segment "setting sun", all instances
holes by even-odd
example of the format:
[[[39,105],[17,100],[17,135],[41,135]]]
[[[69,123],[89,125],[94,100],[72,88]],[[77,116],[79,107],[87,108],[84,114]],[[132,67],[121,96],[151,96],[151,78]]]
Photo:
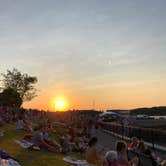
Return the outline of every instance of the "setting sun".
[[[62,109],[63,108],[65,104],[64,101],[57,101],[56,103],[56,107]]]
[[[58,98],[60,97],[56,98],[54,98],[53,103],[52,101],[53,107],[53,109],[57,111],[64,111],[68,108],[67,104],[68,106],[66,99],[63,97]]]

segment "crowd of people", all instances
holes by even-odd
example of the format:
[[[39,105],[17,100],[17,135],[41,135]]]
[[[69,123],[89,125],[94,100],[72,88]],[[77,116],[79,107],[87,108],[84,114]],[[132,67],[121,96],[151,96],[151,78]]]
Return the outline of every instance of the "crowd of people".
[[[99,149],[98,146],[98,139],[96,135],[96,132],[99,126],[98,121],[98,114],[94,111],[88,112],[74,111],[64,112],[50,113],[42,111],[32,110],[17,109],[5,108],[0,108],[0,126],[10,123],[15,125],[17,131],[22,130],[27,131],[27,134],[23,136],[22,140],[25,140],[32,143],[32,146],[29,147],[30,150],[34,150],[49,151],[55,153],[61,153],[67,156],[71,152],[79,153],[85,155],[86,161],[90,164],[98,166],[135,166],[139,165],[139,159],[138,155],[132,158],[128,158],[128,151],[132,151],[136,154],[144,154],[150,156],[157,166],[157,160],[150,150],[144,145],[144,141],[140,140],[136,137],[133,137],[129,145],[124,141],[117,141],[114,146],[111,150],[107,148]],[[57,140],[49,136],[55,133]],[[163,166],[165,161],[162,161]]]

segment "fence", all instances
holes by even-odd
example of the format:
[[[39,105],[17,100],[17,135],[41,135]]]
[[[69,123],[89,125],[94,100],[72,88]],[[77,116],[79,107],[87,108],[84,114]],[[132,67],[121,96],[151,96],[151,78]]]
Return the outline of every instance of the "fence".
[[[166,146],[166,141],[165,143],[166,137],[166,131],[163,131],[155,129],[150,129],[138,127],[128,126],[126,126],[119,124],[112,123],[102,122],[101,125],[102,128],[106,130],[119,135],[123,138],[126,137],[130,138],[134,136],[139,137],[137,138],[142,139],[147,142],[150,143],[153,148],[155,148],[156,144],[159,148],[159,146],[163,147]]]

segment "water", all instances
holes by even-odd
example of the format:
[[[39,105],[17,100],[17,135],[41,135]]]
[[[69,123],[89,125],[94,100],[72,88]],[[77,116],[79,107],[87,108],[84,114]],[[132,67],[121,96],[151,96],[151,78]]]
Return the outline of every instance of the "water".
[[[166,119],[166,116],[149,116],[155,119]]]

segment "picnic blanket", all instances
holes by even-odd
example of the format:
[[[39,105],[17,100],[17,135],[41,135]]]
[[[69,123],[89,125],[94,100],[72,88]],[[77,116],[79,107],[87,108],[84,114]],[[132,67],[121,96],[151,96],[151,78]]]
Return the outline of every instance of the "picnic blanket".
[[[34,144],[25,140],[16,140],[14,141],[22,147],[26,149],[32,146]]]
[[[68,156],[66,157],[64,157],[63,160],[64,161],[72,165],[77,166],[94,166],[92,165],[86,162],[88,161],[84,160],[79,160],[75,158]]]
[[[16,162],[14,158],[9,155],[5,152],[1,150],[0,151],[0,166],[20,166],[18,162],[17,161]]]
[[[5,160],[9,159],[13,159],[13,160],[15,159],[8,154],[2,150],[0,150],[0,158],[3,159],[7,159]]]
[[[0,159],[0,166],[20,166],[20,164],[14,160],[12,159]]]
[[[36,150],[39,151],[40,149],[40,147],[32,145],[34,144],[25,140],[15,140],[16,143],[22,147],[26,149],[28,149],[28,148],[32,150]]]

